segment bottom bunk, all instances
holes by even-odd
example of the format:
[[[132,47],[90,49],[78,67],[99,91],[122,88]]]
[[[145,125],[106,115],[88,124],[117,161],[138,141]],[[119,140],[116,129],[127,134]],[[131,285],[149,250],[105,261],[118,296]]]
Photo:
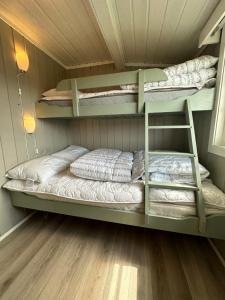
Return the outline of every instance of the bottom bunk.
[[[210,237],[225,239],[225,195],[209,180],[203,181],[202,191],[205,204],[205,212],[207,220],[205,233],[199,233],[199,220],[197,215],[194,192],[186,191],[179,191],[163,189],[151,189],[150,197],[148,205],[149,209],[147,216],[144,212],[145,205],[144,194],[144,186],[143,182],[128,183],[106,182],[89,180],[80,178],[73,176],[68,170],[50,178],[47,182],[41,184],[22,180],[11,180],[6,183],[4,187],[10,191],[12,196],[13,205],[19,207],[52,212],[93,219],[144,227]]]
[[[203,236],[212,238],[225,239],[225,213],[222,215],[212,215],[207,217],[207,226],[205,234],[199,233],[198,226],[198,217],[188,217],[181,219],[171,218],[167,217],[151,216],[148,217],[148,221],[146,224],[146,217],[144,213],[138,212],[121,210],[102,207],[97,208],[93,206],[79,204],[71,202],[62,201],[45,199],[41,199],[35,196],[28,195],[20,192],[11,192],[12,198],[12,202],[14,206],[42,211],[50,212],[92,219],[110,222],[154,229],[170,231],[180,233]]]
[[[197,197],[193,188],[194,181],[191,158],[186,157],[186,153],[178,152],[171,154],[167,152],[156,152],[150,156],[148,167],[146,169],[145,151],[141,150],[134,153],[130,152],[123,152],[117,149],[98,149],[91,151],[83,147],[72,145],[64,150],[25,162],[8,171],[6,176],[11,179],[2,186],[12,194],[13,206],[65,214],[75,216],[144,227],[217,238],[225,238],[225,194],[214,185],[211,180],[207,178],[209,174],[208,170],[199,163],[199,173],[202,183],[201,187],[204,213],[206,220],[204,230],[202,230],[198,207]],[[146,196],[146,186],[144,182],[147,172],[150,182],[159,183],[163,182],[185,184],[185,188],[181,190],[165,188],[165,186],[149,187],[149,191]]]

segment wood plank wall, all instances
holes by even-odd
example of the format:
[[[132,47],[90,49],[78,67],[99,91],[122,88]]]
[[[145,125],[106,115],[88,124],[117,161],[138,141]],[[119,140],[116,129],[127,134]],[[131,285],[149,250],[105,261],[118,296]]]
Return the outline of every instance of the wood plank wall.
[[[225,158],[212,154],[208,152],[208,148],[209,132],[211,120],[211,112],[202,112],[195,115],[194,119],[195,121],[195,127],[197,139],[199,156],[202,163],[206,166],[208,170],[210,170],[212,180],[219,188],[225,192]],[[225,260],[225,241],[213,239],[213,242]]]
[[[5,175],[6,171],[15,165],[30,158],[37,156],[35,153],[35,136],[40,155],[50,153],[62,148],[68,144],[67,130],[68,126],[68,121],[59,120],[37,121],[36,125],[37,127],[35,135],[27,135],[24,130],[23,126],[22,117],[23,113],[35,114],[34,105],[42,91],[53,88],[60,79],[65,78],[65,70],[46,55],[31,44],[11,28],[7,24],[0,20],[0,102],[1,106],[0,115],[0,187],[5,181]],[[4,234],[8,230],[22,219],[27,213],[20,209],[16,209],[12,207],[8,193],[0,188],[0,235]],[[19,80],[22,90],[22,101],[19,100],[17,75],[18,71],[15,59],[15,49],[26,49],[30,62],[30,66],[27,73],[19,76]]]
[[[126,151],[132,151],[144,149],[144,118],[131,117],[127,118],[103,118],[93,119],[91,118],[72,121],[70,126],[71,142],[72,143],[86,147],[90,149],[101,148],[107,147],[108,148],[117,148]],[[175,131],[169,130],[164,131],[158,130],[156,132],[150,131],[150,143],[151,149],[160,149],[164,150],[168,149],[180,151],[186,151],[187,139],[184,131],[180,130]],[[151,124],[154,125],[177,124],[182,124],[183,120],[183,116],[177,116],[155,117],[151,117]]]

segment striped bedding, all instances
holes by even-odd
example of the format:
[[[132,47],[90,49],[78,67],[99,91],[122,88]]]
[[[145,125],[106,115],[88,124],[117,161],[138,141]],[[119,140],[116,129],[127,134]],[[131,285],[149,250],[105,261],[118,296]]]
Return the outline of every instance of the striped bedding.
[[[133,161],[133,153],[129,152],[122,152],[121,150],[111,149],[97,149],[86,154],[74,161],[70,166],[70,170],[73,175],[83,178],[87,179],[104,181],[125,182],[131,182],[131,176]]]

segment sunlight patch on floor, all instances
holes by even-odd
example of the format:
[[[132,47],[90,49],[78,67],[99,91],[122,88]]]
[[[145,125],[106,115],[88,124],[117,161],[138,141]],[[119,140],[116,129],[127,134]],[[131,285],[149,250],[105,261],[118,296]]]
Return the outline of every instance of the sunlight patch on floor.
[[[124,265],[115,264],[113,268],[113,272],[111,282],[109,293],[108,300],[137,300],[137,276],[138,270],[136,267]]]

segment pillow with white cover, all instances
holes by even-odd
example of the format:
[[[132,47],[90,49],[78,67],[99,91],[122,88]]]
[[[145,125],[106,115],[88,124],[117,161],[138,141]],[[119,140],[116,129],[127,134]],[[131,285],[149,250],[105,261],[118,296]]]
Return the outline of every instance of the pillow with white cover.
[[[66,148],[58,152],[52,154],[53,157],[60,158],[66,160],[67,160],[71,163],[75,160],[82,155],[83,155],[90,151],[89,150],[85,148],[80,146],[71,145]]]
[[[192,172],[192,165],[191,158],[187,157],[176,156],[168,155],[155,155],[153,156],[149,155],[149,167],[150,179],[154,181],[163,181],[181,183],[194,183]],[[134,153],[134,159],[132,171],[132,180],[137,180],[144,177],[144,157],[145,153],[143,149]],[[203,166],[199,164],[201,179],[203,180],[209,176],[208,170]]]
[[[199,57],[198,57],[180,64],[175,65],[165,68],[164,71],[166,72],[167,76],[172,76],[190,73],[194,72],[199,71],[202,69],[208,69],[212,67],[218,62],[218,58],[213,56],[208,55],[204,55]]]
[[[23,163],[15,167],[8,171],[9,172],[5,175],[9,178],[14,179],[27,180],[42,183],[49,179],[50,177],[55,175],[69,167],[70,163],[88,151],[86,148],[79,147],[75,146],[71,146],[56,153],[31,160]]]
[[[87,179],[103,181],[128,182],[132,181],[131,180],[131,174],[133,157],[133,153],[129,152],[122,152],[121,150],[111,149],[97,149],[86,154],[79,158],[71,164],[70,169],[71,173],[79,177]]]
[[[170,67],[163,69],[169,80],[164,81],[160,81],[145,83],[144,87],[145,91],[157,89],[170,88],[187,88],[194,87],[201,88],[206,85],[209,80],[215,77],[216,73],[216,69],[212,67],[218,62],[218,58],[213,56],[206,55],[190,60],[180,64],[174,65]],[[124,85],[120,87],[123,89],[129,89],[136,90],[138,86],[134,85]]]
[[[164,81],[158,81],[146,83],[144,85],[144,91],[156,90],[163,89],[169,89],[171,88],[175,89],[186,88],[190,88],[194,87],[200,89],[207,85],[208,81],[212,80],[216,75],[216,69],[214,68],[210,68],[208,69],[201,69],[201,70],[190,73],[171,76],[168,76],[168,80]],[[137,85],[125,85],[120,87],[123,89],[129,89],[133,90],[137,89]]]
[[[71,90],[59,91],[58,91],[55,89],[51,89],[49,90],[48,90],[42,93],[42,96],[46,97],[50,97],[59,96],[62,98],[63,97],[70,97],[70,98],[72,97],[72,93]]]

